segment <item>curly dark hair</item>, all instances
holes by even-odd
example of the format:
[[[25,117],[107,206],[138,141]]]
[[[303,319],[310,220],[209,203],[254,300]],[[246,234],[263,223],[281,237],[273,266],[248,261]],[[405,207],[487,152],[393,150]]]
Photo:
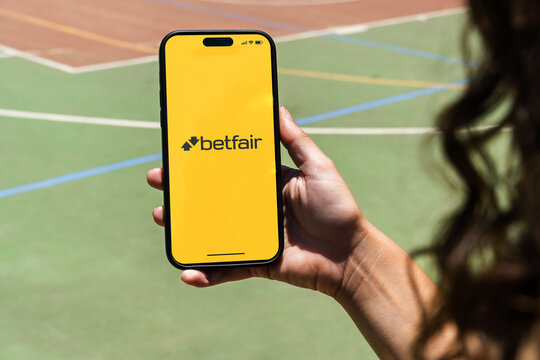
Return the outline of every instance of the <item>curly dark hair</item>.
[[[469,23],[467,34],[471,29],[480,35],[482,42],[481,58],[478,65],[470,69],[470,83],[462,95],[438,117],[437,126],[441,133],[443,154],[457,175],[463,194],[459,205],[444,222],[444,226],[428,251],[433,255],[440,274],[438,307],[434,312],[426,313],[423,327],[414,350],[415,358],[421,358],[428,341],[450,321],[457,326],[461,348],[445,358],[493,358],[486,352],[472,355],[463,344],[468,334],[474,334],[481,344],[495,344],[500,359],[514,359],[522,341],[539,318],[540,270],[540,0],[469,0]],[[493,142],[505,136],[509,137],[508,158],[502,168],[489,148]],[[504,109],[504,113],[493,120],[494,109]],[[490,116],[491,125],[478,130]]]

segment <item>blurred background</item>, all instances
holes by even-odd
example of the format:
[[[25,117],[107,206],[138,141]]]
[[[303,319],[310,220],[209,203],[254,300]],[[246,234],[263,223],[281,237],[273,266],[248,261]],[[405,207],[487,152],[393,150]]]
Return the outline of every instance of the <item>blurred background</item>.
[[[347,315],[330,297],[259,278],[206,289],[191,288],[181,283],[180,274],[165,258],[163,230],[152,223],[151,210],[162,202],[162,195],[146,186],[145,172],[160,165],[160,145],[157,48],[164,34],[176,29],[261,29],[273,36],[277,43],[280,101],[337,165],[365,214],[372,222],[409,251],[427,244],[441,216],[454,200],[436,177],[428,159],[438,157],[431,143],[433,120],[440,109],[460,93],[469,63],[460,58],[460,37],[467,15],[460,0],[208,0],[204,1],[182,0],[0,0],[0,158],[3,172],[0,181],[0,359],[351,359],[376,357]],[[428,262],[420,263],[433,275]],[[284,163],[292,164],[284,152]]]

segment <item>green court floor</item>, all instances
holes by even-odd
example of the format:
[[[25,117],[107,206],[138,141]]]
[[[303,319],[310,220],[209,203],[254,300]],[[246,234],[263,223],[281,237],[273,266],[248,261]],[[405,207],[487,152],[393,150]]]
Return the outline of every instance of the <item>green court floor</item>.
[[[145,170],[161,165],[159,160],[62,184],[0,198],[0,359],[9,359],[283,359],[368,359],[376,357],[347,315],[330,297],[258,278],[207,289],[194,289],[181,283],[179,271],[170,266],[165,256],[163,230],[152,223],[151,210],[162,202],[161,194],[146,186]],[[438,178],[430,160],[437,157],[434,144],[429,144],[425,135],[321,135],[312,135],[316,143],[334,160],[367,217],[408,251],[427,244],[440,218],[455,200]],[[0,59],[0,109],[150,121],[158,122],[158,71],[157,62],[80,74],[68,74],[14,57]],[[160,152],[159,130],[0,117],[1,190]],[[450,83],[463,79],[466,71],[461,65],[324,37],[278,43],[279,67],[292,69],[379,78]],[[390,86],[283,75],[279,77],[280,101],[299,119],[422,89],[403,86]],[[451,89],[307,124],[311,127],[352,128],[430,127],[438,111],[461,91]],[[465,15],[461,14],[373,29],[349,36],[460,59],[459,38]],[[421,263],[430,271],[429,263]]]

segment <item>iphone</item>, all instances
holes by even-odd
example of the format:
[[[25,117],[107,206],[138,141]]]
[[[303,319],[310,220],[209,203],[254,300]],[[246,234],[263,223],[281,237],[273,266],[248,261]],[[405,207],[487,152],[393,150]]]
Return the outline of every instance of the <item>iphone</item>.
[[[166,252],[171,263],[180,269],[224,266],[248,266],[268,264],[279,259],[283,248],[283,232],[276,57],[276,47],[269,35],[259,31],[176,31],[167,35],[162,42],[159,50],[161,118],[163,155]]]

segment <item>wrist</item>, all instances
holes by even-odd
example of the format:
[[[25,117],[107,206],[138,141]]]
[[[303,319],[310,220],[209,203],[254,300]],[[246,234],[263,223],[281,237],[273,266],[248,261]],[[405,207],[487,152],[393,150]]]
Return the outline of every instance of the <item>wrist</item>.
[[[339,303],[343,305],[351,301],[357,292],[361,289],[363,284],[367,280],[380,253],[386,236],[377,229],[362,215],[358,221],[358,229],[354,236],[353,242],[355,245],[350,255],[344,263],[341,283],[334,297]]]

